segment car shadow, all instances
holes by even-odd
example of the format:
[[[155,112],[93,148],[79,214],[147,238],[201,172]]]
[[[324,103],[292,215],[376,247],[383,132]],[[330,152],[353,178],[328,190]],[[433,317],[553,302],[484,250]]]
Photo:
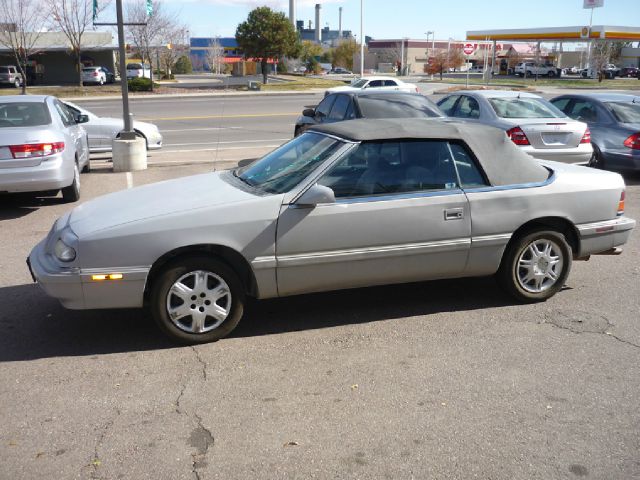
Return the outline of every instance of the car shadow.
[[[625,182],[626,186],[635,186],[640,185],[640,172],[625,172],[623,175]]]
[[[36,194],[21,194],[3,194],[0,198],[0,220],[11,220],[21,218],[31,213],[36,211],[41,207],[56,205],[64,203],[62,196],[58,194],[55,196],[47,196]]]
[[[365,288],[248,302],[245,316],[230,338],[253,337],[348,325],[385,321],[444,312],[466,311],[511,305],[515,302],[501,292],[492,277],[437,281]],[[142,309],[81,311],[65,310],[57,301],[47,296],[34,284],[0,288],[0,305],[4,305],[0,313],[0,362],[21,361],[64,356],[81,356],[161,349],[180,348],[160,333],[147,311]]]

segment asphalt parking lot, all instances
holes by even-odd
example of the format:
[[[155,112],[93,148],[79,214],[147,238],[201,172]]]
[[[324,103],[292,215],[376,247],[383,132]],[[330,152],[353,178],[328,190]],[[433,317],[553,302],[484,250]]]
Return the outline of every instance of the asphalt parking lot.
[[[565,289],[545,304],[517,305],[499,290],[492,277],[371,288],[257,302],[232,336],[217,343],[194,347],[176,347],[165,340],[143,310],[66,311],[31,282],[24,260],[31,248],[69,206],[56,199],[43,200],[17,196],[1,199],[0,230],[4,253],[0,275],[0,478],[151,478],[184,479],[275,478],[356,478],[627,479],[640,477],[640,328],[639,235],[636,230],[622,255],[575,263]],[[83,202],[101,194],[164,179],[212,170],[210,163],[177,166],[168,164],[132,174],[113,174],[104,166],[82,176]],[[640,177],[628,177],[627,215],[640,219]]]

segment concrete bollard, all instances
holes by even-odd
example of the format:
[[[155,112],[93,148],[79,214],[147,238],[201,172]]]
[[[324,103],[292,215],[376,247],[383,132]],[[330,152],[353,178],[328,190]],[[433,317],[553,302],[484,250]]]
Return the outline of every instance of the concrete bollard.
[[[146,140],[143,138],[136,138],[132,140],[114,139],[112,143],[113,172],[126,172],[130,171],[143,170],[147,169],[147,157]]]

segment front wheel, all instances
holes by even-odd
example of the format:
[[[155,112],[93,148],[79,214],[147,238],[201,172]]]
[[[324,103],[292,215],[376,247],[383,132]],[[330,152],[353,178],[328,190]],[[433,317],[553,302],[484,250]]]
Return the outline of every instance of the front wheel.
[[[548,77],[552,78],[556,76],[556,73],[553,71],[549,71],[548,73]]]
[[[194,256],[176,260],[165,267],[152,286],[150,301],[151,312],[160,329],[174,341],[187,344],[205,343],[218,340],[229,334],[238,324],[243,314],[245,298],[244,290],[238,276],[225,264],[213,258],[205,256]]]
[[[498,274],[498,279],[503,288],[512,296],[520,301],[529,303],[547,300],[558,292],[563,286],[569,274],[572,263],[572,251],[563,234],[557,231],[540,229],[529,232],[517,239],[507,247]]]

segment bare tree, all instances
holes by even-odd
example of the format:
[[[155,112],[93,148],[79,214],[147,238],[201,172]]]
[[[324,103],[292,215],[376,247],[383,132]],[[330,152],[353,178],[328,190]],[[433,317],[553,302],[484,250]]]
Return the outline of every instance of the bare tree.
[[[79,86],[82,86],[82,65],[81,60],[84,34],[92,25],[94,13],[94,0],[47,0],[51,14],[51,21],[56,29],[62,31],[67,38],[71,46],[71,53],[75,57],[78,74],[78,80]],[[110,0],[102,0],[98,2],[96,14],[104,10],[110,2]]]
[[[218,37],[210,39],[205,55],[206,61],[209,67],[210,72],[213,73],[220,74],[220,65],[223,61],[224,55],[224,49],[221,45]]]
[[[170,78],[172,72],[171,71],[177,60],[181,55],[188,54],[187,35],[187,29],[183,25],[169,30],[165,33],[164,39],[166,46],[162,50],[160,56],[160,60],[166,76]]]
[[[155,62],[151,54],[158,53],[157,48],[161,45],[166,34],[171,28],[175,27],[173,15],[169,12],[165,12],[164,4],[159,0],[154,3],[152,14],[148,14],[146,4],[147,3],[138,1],[128,5],[127,13],[129,22],[134,23],[139,23],[142,25],[132,25],[128,27],[128,34],[134,46],[140,54],[143,64],[145,61],[150,65],[152,85],[151,89],[153,90],[153,67]]]
[[[43,30],[47,17],[44,9],[41,0],[0,0],[0,44],[10,50],[16,61],[16,65],[22,75],[22,94],[26,94],[27,78],[26,67],[29,57],[39,52],[39,48],[36,46]]]

